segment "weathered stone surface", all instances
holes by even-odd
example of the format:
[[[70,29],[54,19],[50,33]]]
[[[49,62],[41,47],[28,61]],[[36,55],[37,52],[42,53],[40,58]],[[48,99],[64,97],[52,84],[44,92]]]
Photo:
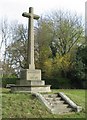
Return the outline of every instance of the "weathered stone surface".
[[[48,92],[52,91],[50,89],[50,85],[45,85],[45,82],[43,81],[41,81],[41,70],[35,69],[34,58],[34,32],[33,19],[37,19],[35,20],[39,19],[39,16],[34,14],[33,8],[31,6],[29,9],[29,13],[27,13],[25,12],[21,15],[28,18],[28,46],[27,51],[28,55],[27,58],[28,56],[27,64],[29,65],[29,69],[27,69],[21,70],[20,75],[21,80],[19,81],[18,81],[17,85],[13,86],[9,86],[11,87],[11,91],[14,92],[18,92],[16,91],[21,92]]]
[[[58,93],[61,98],[72,107],[74,111],[79,112],[83,109],[82,108],[81,106],[77,106],[73,101],[62,92],[60,92]]]
[[[36,70],[38,69],[33,70],[29,69],[26,69],[21,71],[21,76],[20,74],[21,78],[21,79],[32,80],[41,80],[41,70]]]
[[[33,95],[35,95],[48,109],[51,113],[56,114],[61,114],[71,112],[80,112],[80,108],[77,109],[77,111],[72,107],[74,106],[70,106],[70,104],[65,102],[67,101],[64,99],[63,100],[61,96],[58,95],[60,94],[42,94],[42,95],[39,93],[33,93]],[[69,99],[71,98],[66,97]],[[73,103],[75,104],[74,101]]]
[[[29,9],[29,13],[24,12],[22,15],[23,17],[27,17],[29,21],[28,22],[28,50],[27,48],[28,52],[27,51],[28,54],[28,59],[29,69],[35,69],[34,58],[34,24],[33,26],[34,19],[38,20],[39,18],[39,16],[34,14],[34,10],[31,6]]]
[[[42,95],[40,93],[33,93],[47,108],[50,112],[54,114],[63,114],[63,113],[71,112],[72,111],[72,108],[70,108],[68,107],[68,104],[64,104],[64,101],[63,102],[61,102],[61,98],[58,96],[57,95],[55,96],[55,94],[51,94],[50,96],[48,94],[44,94]],[[55,103],[54,102],[53,99],[55,98]],[[56,98],[58,98],[57,100]],[[52,95],[52,96],[51,95]],[[59,102],[58,101],[59,101]],[[56,104],[55,104],[56,103]]]
[[[22,85],[30,85],[28,86],[33,85],[37,85],[35,86],[41,85],[45,85],[45,82],[41,80],[20,80],[19,84]]]
[[[35,92],[33,93],[40,92],[51,92],[50,87],[50,85],[44,85],[40,86],[42,85],[35,86],[37,85],[33,86],[35,85],[25,86],[20,85],[22,86],[15,85],[17,86],[12,86],[11,89],[12,92],[31,92],[29,93]]]

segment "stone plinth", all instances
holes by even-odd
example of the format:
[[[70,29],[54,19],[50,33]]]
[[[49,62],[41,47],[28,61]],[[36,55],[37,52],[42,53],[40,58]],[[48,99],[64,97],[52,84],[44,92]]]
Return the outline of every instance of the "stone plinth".
[[[45,85],[45,81],[41,80],[41,70],[35,69],[34,70],[28,69],[23,69],[25,70],[21,70],[20,74],[20,78],[21,78],[16,85],[11,85],[10,84],[11,92],[30,92],[28,93],[37,92],[51,92],[50,87],[50,85]]]
[[[32,80],[41,80],[41,70],[36,69],[32,70],[34,69],[24,69],[23,71],[22,69],[20,73],[21,79]]]
[[[51,92],[50,87],[50,85],[34,85],[26,86],[28,85],[24,86],[24,85],[19,86],[21,85],[17,85],[15,86],[11,86],[11,91],[14,92],[27,92],[31,93],[42,92]]]

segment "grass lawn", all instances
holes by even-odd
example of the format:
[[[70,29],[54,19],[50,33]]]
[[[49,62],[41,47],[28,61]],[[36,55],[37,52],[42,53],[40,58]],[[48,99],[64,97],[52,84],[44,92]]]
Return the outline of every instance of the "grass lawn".
[[[8,89],[2,89],[2,117],[5,118],[76,118],[74,119],[79,118],[85,118],[85,90],[74,90],[70,89],[66,90],[65,89],[51,90],[53,91],[49,94],[54,93],[63,92],[68,96],[78,105],[82,106],[83,109],[82,112],[78,113],[71,113],[59,115],[55,115],[48,112],[46,108],[43,104],[41,104],[39,100],[31,95],[32,94],[26,93],[10,93]]]

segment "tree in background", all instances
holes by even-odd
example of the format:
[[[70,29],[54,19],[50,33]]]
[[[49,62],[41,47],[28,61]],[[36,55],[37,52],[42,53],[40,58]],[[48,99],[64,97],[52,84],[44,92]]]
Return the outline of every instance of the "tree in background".
[[[40,41],[38,45],[39,45],[39,51],[41,51],[41,53],[39,57],[40,61],[43,63],[47,60],[46,59],[52,62],[51,64],[52,68],[50,71],[51,73],[53,70],[53,76],[55,73],[55,77],[57,73],[59,76],[58,71],[62,76],[66,77],[67,75],[68,70],[72,68],[74,64],[74,59],[76,54],[77,48],[78,50],[79,45],[82,45],[84,32],[83,29],[81,17],[79,17],[75,14],[72,14],[68,12],[64,12],[60,10],[61,11],[54,11],[52,14],[45,16],[39,20],[38,32],[37,37],[38,41]],[[43,66],[43,64],[40,64],[42,67],[40,68],[44,69]],[[46,49],[48,51],[45,53]],[[42,52],[43,51],[45,52]]]
[[[25,27],[21,24],[19,24],[15,29],[12,34],[13,34],[12,38],[14,42],[11,43],[7,48],[7,59],[9,59],[9,60],[13,67],[14,65],[15,69],[21,70],[19,69],[22,68],[27,68],[28,64],[27,66],[27,51],[26,53],[27,47],[27,28],[23,28]]]
[[[1,38],[0,49],[0,53],[3,46],[4,50],[4,56],[3,54],[4,58],[3,56],[4,62],[5,64],[6,56],[6,49],[8,45],[8,41],[10,37],[10,31],[7,18],[3,19],[5,20],[2,19],[0,23],[0,32]]]
[[[15,72],[19,74],[20,68],[27,68],[27,62],[26,64],[27,58],[26,48],[27,44],[27,28],[23,26],[25,25],[20,24],[19,25],[17,21],[12,21],[14,22],[10,23],[6,20],[4,20],[4,24],[2,20],[1,24],[1,28],[2,40],[1,44],[2,48],[4,45],[5,49],[4,52],[5,50],[3,57],[4,55],[4,59],[3,64],[6,65],[4,64],[8,65],[8,73],[9,71],[8,77],[10,73],[11,75],[11,71],[10,68],[12,68],[16,71]],[[5,71],[5,67],[4,66],[3,70],[4,68],[4,73],[7,73],[7,66]],[[9,27],[6,27],[7,26]],[[7,32],[8,31],[10,32]],[[10,66],[12,67],[9,67]]]
[[[36,62],[36,67],[41,69],[44,77],[47,77],[51,75],[52,63],[51,57],[52,55],[51,50],[49,45],[50,43],[51,36],[51,32],[52,30],[50,28],[50,23],[48,22],[44,19],[42,19],[42,16],[41,18],[38,22],[38,29],[36,29],[36,33],[37,33],[35,37],[36,47],[35,47],[37,51],[38,55],[38,58]]]
[[[14,69],[9,62],[9,61],[4,62],[6,63],[2,63],[3,75],[4,78],[9,77],[17,77],[17,75]]]
[[[85,87],[85,84],[84,84],[87,80],[87,53],[86,55],[87,51],[87,44],[82,45],[84,46],[79,47],[76,54],[75,65],[74,69],[71,70],[70,74],[72,79],[72,83],[76,83],[73,81],[73,79],[77,81],[77,85],[78,84],[80,85],[78,86]]]
[[[67,77],[69,72],[75,69],[75,62],[77,51],[79,46],[83,44],[84,38],[84,34],[82,22],[81,17],[79,17],[75,14],[70,13],[68,12],[64,12],[60,10],[61,11],[55,11],[52,13],[48,15],[42,17],[38,20],[37,27],[35,27],[35,60],[36,68],[40,68],[42,71],[43,78],[47,79],[52,77],[53,78],[61,76],[63,77]],[[14,24],[14,23],[10,25],[10,33],[9,40],[11,40],[10,44],[6,47],[6,58],[9,62],[10,65],[19,72],[20,70],[20,68],[27,68],[27,51],[26,53],[27,45],[27,27],[21,24]]]

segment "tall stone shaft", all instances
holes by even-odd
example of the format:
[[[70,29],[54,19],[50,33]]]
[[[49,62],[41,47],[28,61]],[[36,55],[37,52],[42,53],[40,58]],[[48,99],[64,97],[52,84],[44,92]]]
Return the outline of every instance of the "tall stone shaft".
[[[31,13],[31,16],[29,17],[28,28],[28,47],[29,45],[28,50],[28,57],[29,69],[32,69],[30,68],[35,69],[34,60],[34,32],[33,19],[33,9],[31,6],[29,9],[29,13]]]
[[[38,20],[39,18],[39,16],[34,14],[34,11],[32,7],[29,8],[29,13],[24,12],[22,15],[23,16],[29,18],[28,21],[28,45],[27,49],[28,59],[29,69],[35,69],[34,58],[34,27],[33,23],[34,25],[34,20],[32,19],[34,19]]]

